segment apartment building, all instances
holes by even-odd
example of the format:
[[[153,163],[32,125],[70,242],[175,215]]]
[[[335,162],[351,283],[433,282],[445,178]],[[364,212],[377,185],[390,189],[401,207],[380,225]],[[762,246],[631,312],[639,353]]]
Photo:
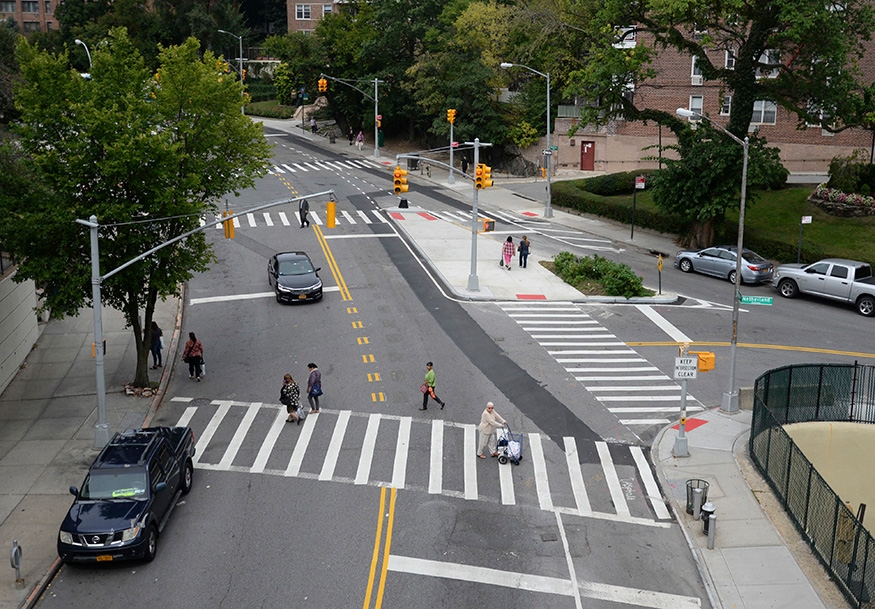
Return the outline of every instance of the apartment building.
[[[0,5],[0,20],[11,20],[18,24],[20,31],[25,34],[36,31],[44,32],[58,28],[57,22],[54,18],[53,11],[59,0],[1,0]]]
[[[306,3],[299,3],[292,0],[287,0],[287,20],[289,32],[305,32],[310,33],[314,31],[318,23],[324,16],[336,11],[337,5],[342,2]]]

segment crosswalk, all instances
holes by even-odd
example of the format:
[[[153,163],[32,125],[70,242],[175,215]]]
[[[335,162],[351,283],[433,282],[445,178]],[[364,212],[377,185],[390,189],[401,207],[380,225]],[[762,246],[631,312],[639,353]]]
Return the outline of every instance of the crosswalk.
[[[538,433],[524,433],[523,458],[518,466],[476,458],[476,425],[376,413],[324,409],[307,417],[302,426],[286,423],[285,408],[278,404],[173,397],[171,402],[182,405],[183,412],[173,424],[193,427],[196,439],[196,469],[252,473],[358,485],[386,486],[473,501],[487,501],[508,505],[523,505],[547,511],[654,527],[669,527],[670,516],[642,447],[595,442],[595,451],[583,451],[574,437],[563,437],[561,446]],[[598,452],[598,463],[581,462],[582,453]]]
[[[307,173],[319,171],[328,171],[335,172],[339,170],[360,169],[385,169],[382,164],[362,159],[364,160],[316,160],[307,162],[278,163],[273,166],[272,173],[278,175],[287,174]]]
[[[499,304],[503,311],[523,329],[578,381],[623,424],[633,429],[668,424],[680,413],[681,386],[654,366],[575,304],[570,302],[505,302]],[[689,394],[686,405],[688,413],[702,411],[704,406]]]
[[[264,211],[253,213],[236,213],[232,220],[235,229],[246,228],[296,227],[301,225],[296,213],[288,213],[284,211]],[[389,211],[380,209],[364,210],[351,210],[338,209],[335,214],[335,224],[339,227],[352,227],[358,225],[388,225],[391,221]],[[463,224],[471,224],[471,212],[459,211],[435,212],[428,211],[428,214],[442,220]],[[309,212],[308,218],[312,224],[323,226],[327,223],[324,214],[317,210]],[[492,220],[492,218],[481,213],[477,215],[482,219]],[[217,223],[215,230],[223,230],[223,226]],[[207,220],[202,218],[200,224],[204,226]],[[221,220],[218,216],[210,220]]]

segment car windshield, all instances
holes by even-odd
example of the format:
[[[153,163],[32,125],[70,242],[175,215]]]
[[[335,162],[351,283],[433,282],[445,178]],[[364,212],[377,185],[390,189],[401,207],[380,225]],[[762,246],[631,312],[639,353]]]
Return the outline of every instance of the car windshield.
[[[754,252],[747,250],[744,254],[743,258],[747,261],[751,263],[763,263],[768,261],[758,254]]]
[[[146,499],[147,480],[145,471],[127,471],[125,472],[93,472],[86,478],[80,493],[80,498],[84,499],[99,500],[122,499]]]
[[[307,259],[299,259],[295,260],[281,261],[279,264],[279,275],[287,276],[290,275],[305,275],[313,272],[313,267]]]

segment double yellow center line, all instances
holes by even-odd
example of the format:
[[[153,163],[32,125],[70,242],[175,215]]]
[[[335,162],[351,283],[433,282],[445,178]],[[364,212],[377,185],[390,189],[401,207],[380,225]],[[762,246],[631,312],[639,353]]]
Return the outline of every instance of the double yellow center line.
[[[342,300],[347,301],[352,300],[352,297],[341,274],[336,261],[328,245],[323,232],[317,224],[314,228],[314,232],[320,245],[339,290]]]
[[[362,609],[370,609],[372,604],[372,597],[374,601],[373,609],[381,609],[385,587],[390,552],[396,501],[397,489],[393,488],[381,487],[379,514],[372,558],[370,568],[366,593]],[[382,560],[376,594],[374,596],[374,588],[376,581],[377,568],[380,561],[380,549],[383,536],[384,520],[386,524],[385,541],[383,545]],[[386,512],[387,491],[390,495],[388,512]]]

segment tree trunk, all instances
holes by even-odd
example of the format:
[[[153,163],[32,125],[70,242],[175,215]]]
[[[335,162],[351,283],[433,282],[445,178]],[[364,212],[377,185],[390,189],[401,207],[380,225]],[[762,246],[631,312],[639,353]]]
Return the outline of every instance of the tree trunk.
[[[691,249],[702,249],[713,245],[715,234],[715,219],[711,218],[705,221],[694,221],[692,228]]]

